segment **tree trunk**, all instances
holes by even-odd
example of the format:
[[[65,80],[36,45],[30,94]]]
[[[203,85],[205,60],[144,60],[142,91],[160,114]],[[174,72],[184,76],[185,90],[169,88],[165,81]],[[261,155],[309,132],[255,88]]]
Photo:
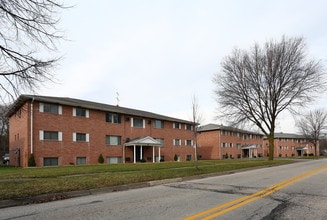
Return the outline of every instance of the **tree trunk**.
[[[273,134],[269,134],[268,138],[269,144],[269,158],[267,159],[272,160],[274,159],[274,136]]]

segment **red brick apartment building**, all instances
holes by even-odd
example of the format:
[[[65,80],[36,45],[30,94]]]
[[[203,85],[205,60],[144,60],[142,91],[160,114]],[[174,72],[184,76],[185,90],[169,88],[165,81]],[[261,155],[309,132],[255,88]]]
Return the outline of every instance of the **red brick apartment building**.
[[[14,103],[7,113],[9,120],[9,132],[10,164],[27,168],[30,155],[34,155],[37,166],[94,164],[98,164],[98,158],[102,153],[105,163],[131,163],[144,160],[149,162],[172,161],[176,154],[179,161],[193,160],[195,151],[193,145],[193,127],[192,122],[165,116],[149,112],[116,106],[69,98],[26,95],[21,95]]]
[[[275,133],[274,136],[274,157],[288,157],[297,156],[314,155],[314,148],[313,144],[308,142],[304,136],[290,133]],[[264,146],[268,149],[269,144],[267,139],[265,137],[264,142]],[[317,147],[318,154],[319,156],[319,147]]]
[[[197,142],[198,144],[197,151],[199,156],[203,159],[214,159],[237,158],[250,158],[266,156],[266,152],[264,148],[263,141],[263,135],[259,133],[242,130],[227,126],[213,124],[209,124],[199,127],[198,130]]]

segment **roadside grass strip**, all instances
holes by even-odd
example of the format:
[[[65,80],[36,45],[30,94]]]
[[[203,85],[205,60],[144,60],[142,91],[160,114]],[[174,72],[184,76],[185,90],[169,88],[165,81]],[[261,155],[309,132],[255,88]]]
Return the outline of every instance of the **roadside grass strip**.
[[[258,200],[258,199],[266,197],[273,193],[294,183],[312,175],[321,171],[327,169],[327,165],[322,167],[318,168],[304,173],[293,177],[284,181],[272,185],[255,193],[241,197],[237,199],[228,202],[196,214],[190,216],[183,219],[184,220],[193,220],[198,219],[207,220],[212,219],[227,213],[233,210],[243,206],[254,201]]]

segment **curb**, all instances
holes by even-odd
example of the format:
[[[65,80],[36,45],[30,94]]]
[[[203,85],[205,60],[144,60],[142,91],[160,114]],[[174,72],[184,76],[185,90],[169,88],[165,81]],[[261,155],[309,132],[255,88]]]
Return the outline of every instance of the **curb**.
[[[46,194],[31,197],[27,198],[16,199],[0,200],[0,209],[5,208],[25,205],[42,203],[66,199],[98,194],[115,192],[128,190],[149,187],[155,186],[177,182],[194,180],[195,179],[199,179],[216,176],[227,175],[246,171],[261,168],[270,167],[276,165],[269,165],[271,166],[253,167],[235,170],[226,171],[215,173],[211,173],[193,176],[189,176],[169,179],[156,180],[152,181],[122,185],[100,188],[67,192]]]

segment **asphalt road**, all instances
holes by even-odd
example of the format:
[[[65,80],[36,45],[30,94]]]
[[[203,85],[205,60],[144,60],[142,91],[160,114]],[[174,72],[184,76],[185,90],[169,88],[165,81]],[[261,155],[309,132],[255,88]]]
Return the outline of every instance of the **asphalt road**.
[[[119,219],[230,219],[240,220],[245,219],[253,220],[258,219],[294,219],[298,220],[305,219],[327,219],[327,159],[313,160],[275,167],[270,167],[220,176],[188,181],[178,182],[132,190],[94,195],[46,203],[0,209],[0,219]]]

